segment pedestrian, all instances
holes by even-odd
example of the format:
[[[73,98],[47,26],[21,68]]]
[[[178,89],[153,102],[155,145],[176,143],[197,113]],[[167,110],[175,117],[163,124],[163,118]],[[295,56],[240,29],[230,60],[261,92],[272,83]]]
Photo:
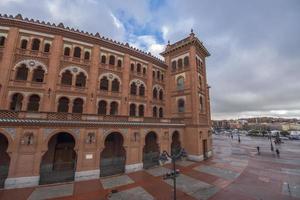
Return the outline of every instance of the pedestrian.
[[[231,139],[233,139],[233,134],[231,134]]]
[[[277,158],[278,157],[280,157],[280,153],[279,149],[276,149]]]
[[[258,146],[256,147],[257,149],[258,154],[260,154],[260,147]]]

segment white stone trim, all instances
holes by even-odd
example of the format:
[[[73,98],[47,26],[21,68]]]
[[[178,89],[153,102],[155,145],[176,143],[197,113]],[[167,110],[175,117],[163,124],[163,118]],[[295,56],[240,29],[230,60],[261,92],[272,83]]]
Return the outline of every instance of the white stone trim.
[[[5,181],[5,189],[17,188],[21,188],[28,187],[37,186],[39,185],[39,181],[40,177],[38,176],[31,176],[27,177],[23,177],[11,178],[7,178]]]
[[[204,159],[203,155],[188,155],[188,160],[195,161],[199,161],[197,162],[202,161],[204,160]]]
[[[0,37],[2,37],[3,35],[3,37],[7,38],[7,33],[4,33],[0,32]]]
[[[93,47],[93,45],[88,43],[82,42],[80,41],[67,38],[63,38],[63,40],[69,42],[78,44],[87,46],[92,47]]]
[[[176,61],[181,58],[182,59],[184,59],[184,57],[189,56],[189,52],[188,52],[184,54],[183,54],[172,59],[171,58],[171,62]]]
[[[100,176],[100,169],[96,169],[98,170],[91,170],[83,171],[75,172],[75,181],[89,180],[94,179],[98,179]]]
[[[186,77],[185,72],[183,73],[177,74],[175,77],[176,83],[177,81],[177,80],[181,75],[184,79],[185,81]]]
[[[34,35],[42,36],[52,38],[54,38],[54,35],[47,34],[33,31],[26,30],[24,29],[20,29],[21,34],[22,33],[26,33]]]
[[[126,165],[125,168],[125,173],[129,173],[139,171],[143,169],[143,163],[135,163],[137,164]]]
[[[8,27],[0,26],[0,30],[9,30],[11,28]]]
[[[140,62],[145,65],[145,64],[148,65],[148,62],[146,61],[133,56],[130,56],[130,59],[132,59],[132,61],[136,62],[136,61]]]
[[[108,52],[109,53],[114,53],[119,55],[124,56],[125,54],[118,51],[112,50],[104,47],[100,47],[100,50],[103,50]]]

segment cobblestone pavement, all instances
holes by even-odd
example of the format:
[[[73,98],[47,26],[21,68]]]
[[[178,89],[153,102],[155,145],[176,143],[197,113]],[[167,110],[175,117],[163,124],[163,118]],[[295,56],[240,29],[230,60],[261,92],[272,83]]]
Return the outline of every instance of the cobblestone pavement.
[[[214,136],[214,153],[213,157],[205,161],[200,162],[180,161],[177,166],[181,173],[177,179],[177,199],[204,199],[215,200],[219,199],[234,200],[278,200],[284,199],[289,200],[300,199],[300,141],[285,141],[284,144],[274,146],[280,150],[280,157],[277,157],[270,149],[270,142],[265,138],[261,138],[241,137],[241,143],[237,143],[237,138],[231,139],[225,136]],[[105,199],[120,200],[158,199],[167,200],[173,198],[172,181],[163,179],[164,174],[171,169],[171,165],[167,164],[162,167],[155,168],[113,177],[103,178],[96,180],[85,181],[28,188],[5,190],[0,190],[0,200],[33,200],[46,199],[69,200],[100,200]],[[256,146],[260,146],[261,155],[257,155]],[[118,192],[110,194],[113,189]]]

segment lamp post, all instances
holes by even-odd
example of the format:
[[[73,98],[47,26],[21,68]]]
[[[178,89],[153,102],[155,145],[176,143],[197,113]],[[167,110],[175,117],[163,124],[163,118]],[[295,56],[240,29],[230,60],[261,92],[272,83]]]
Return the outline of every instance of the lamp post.
[[[274,151],[274,148],[272,142],[272,137],[271,132],[269,132],[269,136],[271,148],[271,151]]]
[[[173,169],[171,174],[166,174],[165,179],[173,179],[173,186],[174,198],[172,199],[176,200],[176,179],[178,173],[180,173],[176,171],[176,167],[175,162],[182,157],[187,157],[187,154],[184,148],[181,148],[179,153],[174,155],[170,155],[167,151],[163,151],[163,153],[161,154],[159,159],[164,163],[165,162],[170,158],[172,162],[173,166]]]

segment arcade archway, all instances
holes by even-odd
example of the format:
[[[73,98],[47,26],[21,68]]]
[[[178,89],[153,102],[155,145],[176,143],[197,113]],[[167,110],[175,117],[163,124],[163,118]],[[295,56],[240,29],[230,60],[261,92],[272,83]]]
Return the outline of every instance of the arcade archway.
[[[4,186],[5,181],[8,175],[9,170],[10,158],[7,152],[8,144],[8,140],[4,134],[0,133],[0,188],[3,188]]]
[[[40,184],[49,184],[53,183],[73,181],[74,180],[76,164],[76,153],[74,149],[75,145],[75,139],[71,134],[63,132],[58,133],[52,136],[48,143],[48,151],[43,155],[40,167]]]
[[[116,132],[113,132],[108,135],[105,140],[105,147],[101,153],[100,164],[100,175],[101,177],[114,175],[123,173],[125,172],[126,156],[126,152],[124,147],[123,146],[124,141],[123,137],[120,133]]]
[[[145,145],[143,149],[143,166],[146,170],[147,169],[151,167],[159,165],[159,153],[160,155],[159,146],[157,140],[157,136],[155,132],[150,132],[146,135],[145,140]]]
[[[180,154],[179,153],[181,149],[181,145],[179,132],[177,131],[175,131],[172,136],[171,150],[171,154],[174,155]]]

